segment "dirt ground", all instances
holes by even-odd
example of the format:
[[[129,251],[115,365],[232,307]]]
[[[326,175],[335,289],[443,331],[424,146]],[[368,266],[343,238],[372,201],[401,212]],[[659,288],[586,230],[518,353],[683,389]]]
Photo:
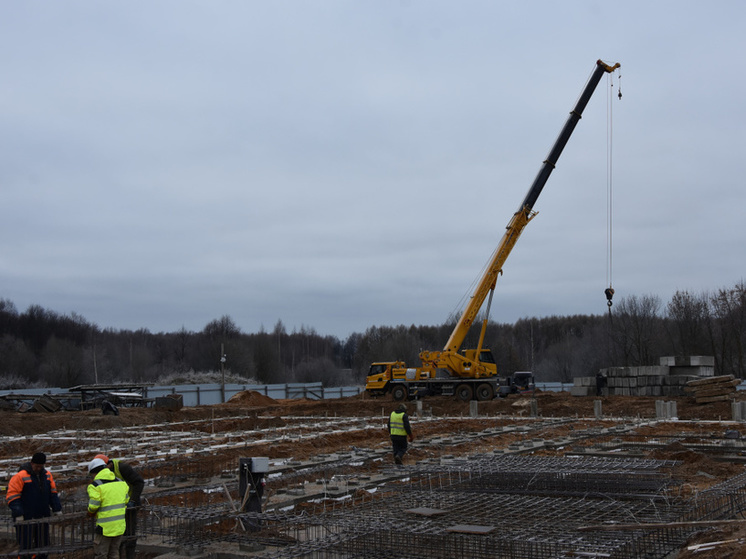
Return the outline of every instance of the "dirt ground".
[[[147,408],[121,408],[119,416],[102,416],[100,410],[48,413],[0,411],[0,435],[31,435],[61,428],[75,429],[119,427],[250,414],[263,416],[366,417],[376,416],[387,417],[396,404],[389,399],[371,398],[365,395],[329,400],[276,400],[255,392],[247,391],[238,394],[222,405],[186,407],[176,411]],[[624,396],[597,397],[573,397],[567,392],[537,392],[533,395],[512,396],[478,403],[479,416],[529,416],[531,397],[536,399],[540,418],[567,417],[582,419],[594,419],[594,400],[601,400],[603,416],[607,418],[629,418],[654,419],[656,414],[655,401],[661,398]],[[677,403],[678,420],[727,421],[732,418],[731,403],[727,401],[696,405],[691,397],[665,398]],[[470,412],[469,402],[462,402],[445,397],[434,397],[423,400],[423,412],[437,416],[468,417]],[[736,393],[736,399],[746,401],[746,393]],[[415,403],[409,402],[410,415],[416,411]]]
[[[211,428],[227,431],[233,430],[246,431],[253,425],[282,426],[289,417],[333,418],[338,417],[365,417],[380,421],[381,429],[368,429],[345,435],[328,435],[310,444],[284,443],[267,445],[263,450],[271,458],[293,457],[300,460],[317,454],[348,450],[352,444],[361,447],[378,447],[389,444],[383,428],[389,413],[399,403],[386,399],[373,399],[365,395],[326,401],[296,400],[274,400],[255,392],[242,392],[222,405],[187,407],[174,411],[151,408],[121,408],[119,416],[103,416],[99,410],[49,413],[0,411],[0,436],[17,438],[0,442],[0,460],[37,451],[32,440],[17,439],[18,434],[29,436],[61,429],[101,429],[176,423],[193,420],[222,419]],[[428,398],[423,401],[423,415],[443,418],[437,422],[418,421],[415,402],[408,403],[416,437],[475,431],[530,415],[532,399],[536,400],[539,418],[571,418],[578,421],[562,423],[543,436],[547,438],[563,436],[563,430],[612,422],[617,419],[655,419],[657,397],[574,397],[566,392],[538,392],[533,395],[512,396],[478,404],[479,419],[470,418],[470,404],[443,397]],[[692,423],[668,422],[639,428],[640,437],[661,437],[687,430],[700,439],[723,436],[726,430],[746,438],[746,424],[729,423],[732,417],[731,401],[697,405],[691,398],[666,398],[677,402],[678,418]],[[716,460],[675,443],[649,452],[649,457],[682,461],[676,475],[691,482],[692,491],[722,481],[745,471],[743,464]],[[734,524],[713,528],[701,534],[689,544],[723,541],[711,550],[698,552],[682,550],[678,558],[719,559],[746,559],[746,520],[744,525]],[[501,435],[499,441],[471,442],[462,449],[449,447],[448,454],[490,451],[489,445],[510,445],[510,439]],[[416,461],[438,455],[439,449],[415,445],[407,456],[408,460]],[[594,413],[594,400],[602,400],[603,421],[596,420]],[[746,401],[746,394],[737,393],[734,398]]]

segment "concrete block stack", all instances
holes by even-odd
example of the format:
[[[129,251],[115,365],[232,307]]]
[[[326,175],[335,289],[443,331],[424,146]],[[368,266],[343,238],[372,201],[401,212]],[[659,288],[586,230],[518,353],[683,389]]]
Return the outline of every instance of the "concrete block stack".
[[[604,379],[603,395],[656,396],[685,396],[689,394],[685,391],[688,382],[714,376],[714,357],[710,356],[660,357],[660,364],[656,366],[624,367],[612,367],[600,370]],[[577,396],[595,396],[597,392],[597,377],[574,377],[574,385],[571,389],[571,394]]]

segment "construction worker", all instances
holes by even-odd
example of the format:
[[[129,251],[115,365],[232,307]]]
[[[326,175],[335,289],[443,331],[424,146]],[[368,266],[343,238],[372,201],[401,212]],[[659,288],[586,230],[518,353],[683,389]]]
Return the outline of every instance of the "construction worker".
[[[46,456],[43,452],[37,452],[11,479],[8,485],[6,499],[14,521],[37,519],[50,517],[53,511],[54,515],[61,514],[61,504],[52,474],[45,468]],[[48,522],[28,525],[16,524],[16,535],[20,551],[48,547],[50,542]],[[46,554],[22,554],[18,557],[36,557],[36,559],[46,559]]]
[[[388,423],[388,429],[392,443],[394,460],[397,465],[403,464],[403,457],[406,452],[408,447],[408,443],[414,440],[410,424],[406,405],[402,403],[391,413]]]
[[[126,462],[116,459],[109,459],[109,457],[103,454],[97,454],[94,458],[101,459],[114,474],[115,477],[125,482],[129,488],[129,500],[126,511],[126,530],[121,543],[121,559],[135,559],[136,546],[137,542],[137,515],[140,505],[141,496],[144,486],[144,480],[137,470]]]
[[[125,513],[129,497],[129,488],[125,482],[117,478],[102,459],[94,458],[88,465],[89,475],[93,476],[93,482],[87,486],[88,499],[88,516],[94,516],[96,520],[96,528],[94,534],[94,549],[95,559],[119,559],[120,546],[126,528]]]

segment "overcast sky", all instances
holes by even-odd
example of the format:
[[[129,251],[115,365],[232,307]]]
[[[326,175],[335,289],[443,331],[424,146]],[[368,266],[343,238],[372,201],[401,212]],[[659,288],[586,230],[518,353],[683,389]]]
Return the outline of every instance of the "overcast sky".
[[[199,331],[211,320],[228,314],[245,333],[271,329],[281,319],[289,333],[302,327],[342,338],[375,325],[441,325],[468,294],[533,180],[598,59],[621,63],[621,101],[616,100],[620,77],[602,80],[535,208],[540,214],[528,225],[499,278],[490,318],[509,324],[522,317],[606,313],[604,290],[611,282],[617,297],[657,295],[665,305],[676,290],[713,291],[743,281],[746,250],[744,159],[746,152],[746,92],[743,62],[746,51],[746,3],[740,1],[607,1],[527,2],[407,0],[292,1],[154,0],[129,2],[0,0],[0,297],[12,301],[21,313],[34,303],[62,314],[77,313],[102,328]],[[611,155],[611,270],[607,238],[609,151]]]

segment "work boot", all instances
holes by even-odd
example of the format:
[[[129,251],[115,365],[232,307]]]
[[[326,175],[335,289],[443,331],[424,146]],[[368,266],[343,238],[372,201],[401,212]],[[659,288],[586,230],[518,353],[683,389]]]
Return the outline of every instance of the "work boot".
[[[395,455],[394,458],[395,464],[400,465],[402,465],[403,461],[402,462],[402,457],[398,455]]]

